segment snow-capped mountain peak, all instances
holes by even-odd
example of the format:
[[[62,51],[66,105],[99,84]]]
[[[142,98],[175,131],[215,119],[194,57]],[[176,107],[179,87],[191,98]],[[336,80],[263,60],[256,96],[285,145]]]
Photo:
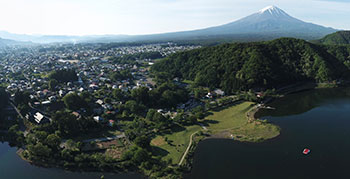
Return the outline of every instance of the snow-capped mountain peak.
[[[262,14],[269,13],[267,14],[276,15],[289,15],[281,9],[275,6],[269,6],[267,7],[266,7],[260,10],[259,13]]]

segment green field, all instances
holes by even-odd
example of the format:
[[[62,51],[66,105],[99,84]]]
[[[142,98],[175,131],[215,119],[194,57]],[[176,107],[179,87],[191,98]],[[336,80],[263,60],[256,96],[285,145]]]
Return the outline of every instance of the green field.
[[[201,122],[207,125],[209,130],[213,133],[222,132],[220,131],[225,130],[233,128],[238,128],[246,124],[247,122],[246,114],[253,104],[252,102],[243,102],[243,103],[228,107],[223,109],[219,111],[208,111],[213,114],[208,116],[202,121]]]
[[[186,129],[178,132],[173,133],[169,135],[158,136],[151,141],[151,143],[154,147],[154,151],[155,151],[157,155],[161,155],[165,160],[170,159],[172,160],[173,164],[177,164],[180,160],[187,147],[189,143],[191,134],[201,130],[201,127],[197,125],[193,125],[193,126],[186,127]],[[169,142],[169,143],[165,141],[165,137],[167,137]]]
[[[205,124],[211,133],[217,136],[217,137],[230,138],[234,137],[234,139],[242,141],[256,142],[268,139],[275,137],[279,135],[279,127],[262,121],[255,121],[249,122],[246,116],[246,114],[252,107],[255,104],[251,102],[242,102],[244,103],[237,104],[226,108],[219,111],[210,111],[211,115],[208,116],[201,122]]]

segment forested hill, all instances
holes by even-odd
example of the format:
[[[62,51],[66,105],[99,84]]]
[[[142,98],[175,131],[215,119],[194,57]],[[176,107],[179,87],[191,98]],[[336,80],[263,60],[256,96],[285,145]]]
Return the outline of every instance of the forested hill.
[[[346,44],[350,44],[350,31],[339,31],[328,35],[321,39],[316,41],[318,43],[320,43],[328,45],[337,45]]]
[[[349,79],[350,69],[350,47],[342,47],[317,45],[301,40],[289,38],[283,38],[267,42],[245,43],[225,44],[213,47],[208,47],[175,54],[155,64],[152,68],[152,72],[159,78],[166,78],[170,79],[177,77],[189,80],[194,80],[197,85],[213,88],[219,87],[229,93],[239,90],[243,90],[255,88],[274,88],[302,81],[307,81],[326,82],[338,79]]]

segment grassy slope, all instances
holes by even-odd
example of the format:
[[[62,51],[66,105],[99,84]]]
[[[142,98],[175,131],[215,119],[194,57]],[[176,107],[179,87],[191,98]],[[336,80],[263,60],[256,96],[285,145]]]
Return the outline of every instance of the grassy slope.
[[[161,149],[157,149],[157,153],[161,155],[167,160],[168,159],[172,159],[173,164],[177,164],[180,160],[187,147],[190,140],[190,135],[197,131],[201,131],[201,127],[197,125],[193,125],[193,126],[186,127],[186,129],[179,132],[176,132],[169,135],[159,136],[152,140],[151,144],[160,148]],[[167,137],[169,141],[172,141],[170,146],[165,140],[164,141],[165,137]],[[161,151],[164,150],[166,151]]]

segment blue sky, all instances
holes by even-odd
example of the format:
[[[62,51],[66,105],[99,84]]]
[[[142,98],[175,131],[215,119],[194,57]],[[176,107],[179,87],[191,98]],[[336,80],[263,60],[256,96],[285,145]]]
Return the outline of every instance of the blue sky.
[[[0,0],[0,29],[14,33],[29,34],[70,35],[84,35],[93,34],[97,35],[106,34],[149,34],[198,29],[228,23],[234,21],[258,11],[263,8],[270,5],[274,5],[284,10],[292,16],[305,21],[339,29],[350,29],[350,0],[304,0],[300,1],[296,0]]]

